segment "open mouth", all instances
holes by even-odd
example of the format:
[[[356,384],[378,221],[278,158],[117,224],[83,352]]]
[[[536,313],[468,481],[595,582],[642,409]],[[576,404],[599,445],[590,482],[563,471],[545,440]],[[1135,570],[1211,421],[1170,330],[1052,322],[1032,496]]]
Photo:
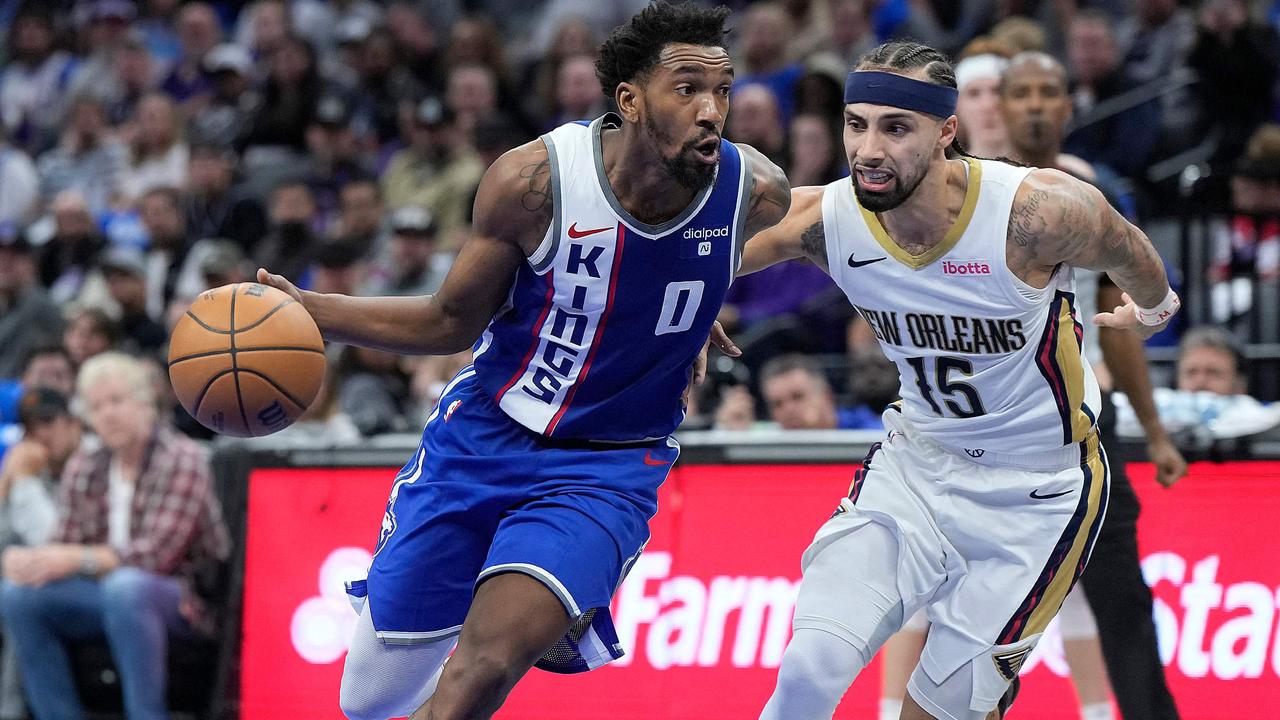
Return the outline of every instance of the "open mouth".
[[[894,174],[890,171],[878,168],[873,169],[869,168],[859,168],[856,173],[859,185],[862,189],[872,192],[882,192],[888,190],[894,178]]]
[[[720,141],[718,137],[711,137],[694,145],[693,148],[699,159],[706,163],[711,164],[718,162],[720,155]]]

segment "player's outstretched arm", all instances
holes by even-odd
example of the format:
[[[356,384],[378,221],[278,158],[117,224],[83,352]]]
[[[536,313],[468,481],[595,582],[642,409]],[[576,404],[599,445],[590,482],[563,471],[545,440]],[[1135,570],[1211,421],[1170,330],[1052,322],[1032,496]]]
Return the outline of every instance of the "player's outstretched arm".
[[[1008,230],[1010,267],[1016,272],[1051,274],[1053,268],[1062,263],[1106,272],[1123,291],[1124,305],[1094,317],[1095,324],[1136,331],[1146,338],[1163,328],[1177,311],[1179,303],[1171,289],[1160,257],[1145,234],[1115,211],[1097,188],[1057,170],[1039,169],[1030,173],[1016,192]]]
[[[806,257],[823,269],[827,269],[826,247],[822,213],[822,199],[824,188],[820,186],[811,186],[791,189],[789,209],[782,221],[760,231],[746,243],[740,268],[737,273],[740,277],[790,259]]]
[[[286,279],[259,269],[259,281],[276,286],[303,302],[327,340],[407,354],[452,354],[470,348],[505,301],[518,268],[541,241],[551,221],[552,211],[549,158],[544,144],[539,139],[506,153],[490,167],[481,181],[474,206],[472,235],[462,248],[440,290],[435,295],[411,297],[357,297],[299,291]]]

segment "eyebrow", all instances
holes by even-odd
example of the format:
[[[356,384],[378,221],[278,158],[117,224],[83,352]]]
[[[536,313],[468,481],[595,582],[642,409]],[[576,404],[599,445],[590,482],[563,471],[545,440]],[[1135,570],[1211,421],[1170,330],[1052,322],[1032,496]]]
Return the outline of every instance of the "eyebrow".
[[[902,112],[892,112],[877,117],[875,121],[911,120],[915,119],[912,113]],[[867,123],[867,118],[847,109],[843,112],[846,118],[860,120]]]

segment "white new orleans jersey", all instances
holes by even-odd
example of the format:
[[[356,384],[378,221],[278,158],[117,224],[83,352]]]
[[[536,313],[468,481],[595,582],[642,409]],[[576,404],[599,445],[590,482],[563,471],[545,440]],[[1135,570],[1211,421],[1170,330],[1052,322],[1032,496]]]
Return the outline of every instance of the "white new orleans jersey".
[[[1093,428],[1100,399],[1094,373],[1081,353],[1082,327],[1077,316],[1071,268],[1059,266],[1044,289],[1033,288],[1014,276],[1006,264],[1007,230],[1015,192],[1030,170],[999,162],[966,158],[969,185],[961,212],[941,243],[923,255],[911,256],[893,242],[875,215],[857,204],[850,177],[825,187],[822,207],[828,265],[833,278],[874,330],[887,357],[899,366],[903,414],[918,431],[947,448],[985,464],[1049,469],[1080,464],[1079,445]]]

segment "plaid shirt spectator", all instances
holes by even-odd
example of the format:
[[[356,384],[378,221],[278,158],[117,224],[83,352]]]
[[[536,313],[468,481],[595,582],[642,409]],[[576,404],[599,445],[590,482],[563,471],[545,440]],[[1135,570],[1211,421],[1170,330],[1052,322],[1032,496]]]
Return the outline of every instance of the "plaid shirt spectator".
[[[129,546],[116,549],[122,564],[180,578],[184,584],[183,614],[195,629],[212,633],[214,620],[208,606],[196,592],[197,581],[229,556],[230,542],[215,493],[208,453],[202,446],[160,424],[150,444],[133,494]],[[61,480],[61,501],[65,515],[53,541],[76,544],[107,544],[109,529],[109,478],[110,450],[101,448],[90,451],[80,450],[69,459]]]

